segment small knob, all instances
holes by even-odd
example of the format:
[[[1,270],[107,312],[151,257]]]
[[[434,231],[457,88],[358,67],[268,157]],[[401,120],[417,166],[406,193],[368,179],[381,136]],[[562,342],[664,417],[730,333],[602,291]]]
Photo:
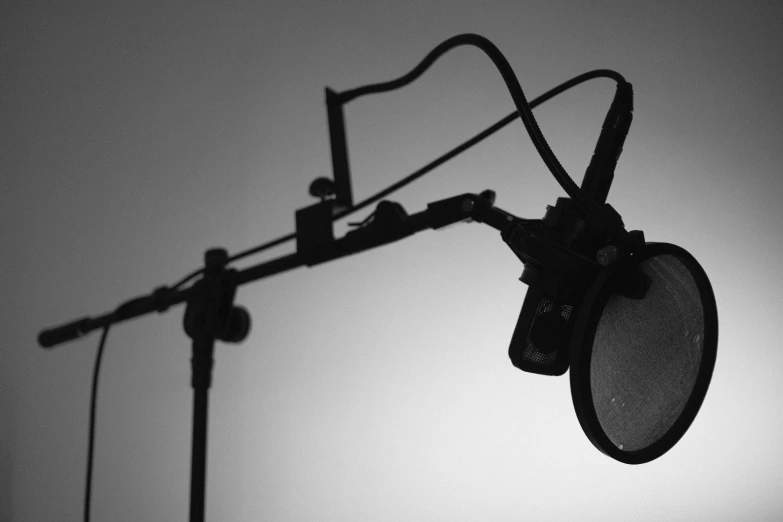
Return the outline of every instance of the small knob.
[[[321,177],[314,180],[309,187],[309,192],[311,196],[319,198],[323,200],[324,199],[335,194],[335,185],[333,180],[325,177]]]
[[[251,318],[249,313],[244,307],[234,306],[229,313],[220,336],[218,338],[224,342],[233,343],[240,343],[246,338],[249,333],[251,326]]]
[[[481,197],[489,201],[490,205],[494,205],[496,199],[496,195],[495,191],[488,189],[483,191],[480,194]]]

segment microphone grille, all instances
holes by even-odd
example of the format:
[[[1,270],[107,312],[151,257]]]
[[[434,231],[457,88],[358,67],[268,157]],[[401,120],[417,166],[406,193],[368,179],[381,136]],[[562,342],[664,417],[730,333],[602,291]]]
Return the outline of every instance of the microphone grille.
[[[573,304],[563,302],[555,297],[546,293],[535,287],[529,287],[509,348],[509,356],[516,367],[524,371],[549,375],[562,375],[567,370],[569,361],[569,347],[575,316]]]

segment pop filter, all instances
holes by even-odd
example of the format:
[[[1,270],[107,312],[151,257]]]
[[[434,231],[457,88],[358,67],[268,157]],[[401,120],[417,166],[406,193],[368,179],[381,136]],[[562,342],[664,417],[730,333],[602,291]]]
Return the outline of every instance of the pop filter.
[[[586,294],[575,323],[571,349],[570,374],[572,398],[578,419],[586,435],[599,450],[617,460],[630,465],[648,462],[664,454],[683,436],[698,412],[708,388],[715,363],[718,332],[717,310],[712,287],[702,267],[688,252],[677,246],[664,243],[647,243],[628,259],[603,269]]]

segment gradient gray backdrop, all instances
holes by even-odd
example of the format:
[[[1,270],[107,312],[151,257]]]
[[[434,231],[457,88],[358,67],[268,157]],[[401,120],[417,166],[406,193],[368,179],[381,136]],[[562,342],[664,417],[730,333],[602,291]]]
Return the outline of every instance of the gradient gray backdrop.
[[[35,345],[38,330],[85,315],[96,315],[199,267],[204,249],[220,245],[234,252],[293,231],[295,210],[311,203],[306,190],[312,178],[331,174],[323,88],[346,89],[404,74],[441,40],[471,31],[490,38],[505,53],[530,98],[577,74],[596,68],[614,68],[635,84],[636,115],[609,199],[630,227],[645,230],[648,240],[678,243],[697,257],[713,281],[720,317],[719,356],[710,392],[691,430],[666,456],[643,466],[620,465],[598,452],[583,435],[572,408],[568,380],[525,374],[512,367],[505,352],[527,287],[517,281],[522,267],[492,229],[474,224],[425,233],[397,244],[311,269],[300,269],[242,288],[237,299],[253,313],[253,332],[242,346],[219,345],[211,398],[207,511],[209,520],[779,520],[783,515],[783,403],[781,329],[781,106],[780,2],[223,2],[4,2],[0,12],[0,222],[2,228],[0,342],[0,521],[69,521],[81,518],[86,456],[89,384],[99,334],[45,352]],[[114,328],[109,335],[99,396],[93,520],[183,521],[187,517],[191,412],[189,349],[179,308]],[[447,53],[422,79],[402,91],[360,99],[346,107],[355,196],[361,200],[514,110],[500,76],[484,53],[465,47]],[[413,213],[436,199],[491,188],[498,192],[498,205],[523,217],[538,217],[562,193],[533,148],[519,122],[393,197]],[[615,85],[601,79],[575,89],[535,110],[540,126],[566,169],[581,180]],[[293,251],[287,244],[265,258]]]

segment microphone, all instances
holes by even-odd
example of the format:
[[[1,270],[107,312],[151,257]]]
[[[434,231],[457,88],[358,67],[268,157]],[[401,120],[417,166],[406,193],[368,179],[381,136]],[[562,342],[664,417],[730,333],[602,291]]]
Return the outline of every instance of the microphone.
[[[528,372],[549,375],[562,375],[569,368],[569,347],[577,314],[583,297],[601,268],[597,255],[605,247],[613,243],[627,242],[628,238],[620,215],[605,201],[614,176],[614,171],[632,121],[633,101],[632,85],[627,81],[618,82],[614,98],[603,124],[594,152],[582,183],[581,190],[595,202],[587,212],[579,208],[568,198],[559,198],[554,208],[548,205],[546,215],[537,227],[515,227],[504,239],[523,262],[525,268],[520,279],[529,286],[509,347],[509,356],[514,366]],[[612,256],[603,255],[600,259],[608,262]]]
[[[619,157],[632,120],[633,98],[630,83],[620,83],[580,189],[593,201],[586,211],[567,198],[559,198],[540,221],[519,222],[505,232],[502,237],[524,264],[521,280],[529,286],[509,347],[509,356],[513,365],[527,372],[560,376],[570,368],[571,397],[581,427],[594,446],[609,457],[627,464],[645,463],[662,456],[680,440],[695,419],[709,387],[717,353],[718,328],[717,309],[713,290],[704,270],[690,253],[678,246],[665,243],[647,243],[641,231],[626,231],[620,215],[605,203]]]

